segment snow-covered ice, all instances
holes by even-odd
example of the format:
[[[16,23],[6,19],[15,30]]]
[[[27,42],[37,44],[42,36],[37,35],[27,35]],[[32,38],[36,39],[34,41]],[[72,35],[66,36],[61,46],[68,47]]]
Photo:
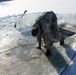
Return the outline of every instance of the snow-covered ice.
[[[65,44],[64,46],[60,46],[59,43],[54,43],[51,50],[53,54],[53,56],[49,58],[46,57],[43,51],[39,50],[35,48],[37,45],[37,41],[35,37],[32,37],[30,32],[33,24],[38,16],[41,15],[41,12],[37,13],[38,12],[34,13],[26,13],[21,19],[21,14],[18,13],[17,15],[13,14],[14,15],[8,15],[0,18],[0,75],[60,75],[63,71],[63,74],[61,75],[75,75],[76,71],[76,54],[75,56],[76,50],[76,34],[73,35],[65,39]],[[76,14],[61,14],[57,13],[59,27],[61,24],[63,29],[66,29],[76,33]],[[14,28],[15,22],[17,26],[17,28]],[[69,64],[67,68],[66,67],[69,62]]]
[[[37,44],[37,41],[35,37],[32,37],[30,33],[32,25],[34,24],[35,20],[41,13],[32,13],[28,14],[25,14],[21,20],[20,16],[21,18],[21,14],[17,15],[8,16],[1,18],[0,19],[1,26],[0,27],[0,68],[1,66],[0,71],[1,75],[18,75],[16,74],[24,75],[28,75],[26,74],[31,75],[59,75],[64,69],[71,59],[74,54],[76,50],[76,35],[70,37],[66,39],[65,38],[65,43],[66,43],[63,47],[58,44],[59,43],[54,44],[55,47],[52,47],[52,53],[54,54],[52,58],[51,56],[51,59],[47,59],[47,58],[42,51],[38,50],[35,48]],[[74,58],[70,63],[68,67],[63,74],[66,75],[72,75],[70,74],[74,75],[75,73],[75,64],[76,66],[75,60],[75,56]],[[58,22],[59,24],[63,24],[64,21],[64,28],[70,29],[69,28],[73,23],[69,25],[67,23],[67,22],[66,18],[67,19],[70,17],[65,18],[67,17],[61,14],[56,15],[58,16]],[[17,28],[14,28],[15,22],[17,26]],[[72,28],[74,28],[73,25]],[[59,59],[61,60],[56,60]],[[67,28],[67,24],[68,26]]]

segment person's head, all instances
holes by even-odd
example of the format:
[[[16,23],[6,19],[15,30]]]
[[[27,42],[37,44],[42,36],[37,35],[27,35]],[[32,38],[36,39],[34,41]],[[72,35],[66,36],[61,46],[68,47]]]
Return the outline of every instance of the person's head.
[[[33,27],[33,30],[32,28],[31,33],[34,37],[37,36],[38,32],[38,27]]]

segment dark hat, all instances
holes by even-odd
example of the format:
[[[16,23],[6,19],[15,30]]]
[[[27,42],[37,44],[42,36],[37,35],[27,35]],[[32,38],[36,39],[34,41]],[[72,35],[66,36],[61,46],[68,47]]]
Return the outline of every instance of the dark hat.
[[[38,32],[38,27],[33,27],[32,31],[31,32],[31,33],[34,37],[37,36]]]

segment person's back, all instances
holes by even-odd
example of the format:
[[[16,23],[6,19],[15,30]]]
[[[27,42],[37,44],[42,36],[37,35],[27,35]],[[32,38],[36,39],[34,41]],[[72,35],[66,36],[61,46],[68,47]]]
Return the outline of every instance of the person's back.
[[[46,18],[50,23],[50,20],[52,20],[52,23],[57,20],[56,14],[52,11],[48,11],[50,12],[46,12],[42,17],[42,18]]]

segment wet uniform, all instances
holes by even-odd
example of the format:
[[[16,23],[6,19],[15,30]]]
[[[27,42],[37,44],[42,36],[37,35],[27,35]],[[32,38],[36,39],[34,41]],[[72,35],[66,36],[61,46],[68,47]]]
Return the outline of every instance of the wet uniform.
[[[46,49],[50,49],[50,47],[53,43],[52,37],[53,39],[54,37],[57,41],[61,41],[60,40],[62,37],[61,32],[60,34],[59,29],[57,23],[57,19],[56,14],[52,11],[44,13],[38,18],[38,19],[34,25],[34,27],[37,26],[39,30],[40,34],[36,36],[38,37],[37,38],[39,45],[41,45],[42,39],[42,37],[46,46]]]

